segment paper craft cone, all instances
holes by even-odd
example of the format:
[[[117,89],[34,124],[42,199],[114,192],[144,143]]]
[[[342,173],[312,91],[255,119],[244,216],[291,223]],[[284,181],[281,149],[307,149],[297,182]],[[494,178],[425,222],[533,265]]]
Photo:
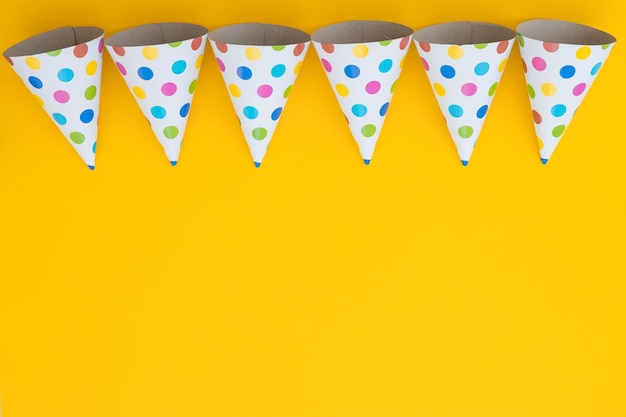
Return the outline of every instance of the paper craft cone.
[[[361,155],[366,165],[370,163],[379,136],[397,83],[413,32],[411,28],[399,24],[379,21],[349,21],[328,26],[319,30],[312,34],[313,44],[341,108],[349,124],[351,132],[359,147]]]
[[[612,35],[590,27],[570,22],[545,19],[526,21],[517,27],[518,37],[532,113],[542,163],[546,164],[554,151],[577,110],[608,56],[616,40]]]
[[[499,83],[514,42],[515,31],[502,26],[479,22],[450,22],[427,27],[416,32],[413,37],[431,85],[463,165],[467,166],[472,154]]]
[[[216,59],[229,93],[251,153],[255,166],[259,167],[262,162],[310,44],[310,35],[299,30],[283,26],[255,23],[247,23],[228,26],[210,32],[209,37]]]
[[[7,49],[3,55],[28,88],[90,169],[94,170],[98,123],[103,43],[103,30],[96,27],[63,27],[34,36]]]
[[[106,39],[105,44],[119,71],[151,126],[153,131],[163,148],[172,166],[177,164],[178,159],[205,47],[208,30],[201,26],[184,23],[156,23],[139,26],[120,32]]]

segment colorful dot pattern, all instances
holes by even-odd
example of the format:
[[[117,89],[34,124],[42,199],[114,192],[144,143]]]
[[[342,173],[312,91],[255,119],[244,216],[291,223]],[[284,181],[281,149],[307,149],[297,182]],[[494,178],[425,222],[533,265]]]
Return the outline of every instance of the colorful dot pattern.
[[[368,164],[371,159],[393,96],[410,42],[410,36],[378,42],[371,42],[352,44],[325,44],[314,41],[313,43],[323,68],[349,125],[353,137],[358,145],[362,157]]]
[[[270,45],[256,46],[219,43],[210,40],[216,61],[224,80],[255,165],[259,166],[263,160],[300,69],[311,42],[283,45]]]
[[[206,45],[207,34],[199,37],[176,42],[145,46],[106,46],[118,69],[164,150],[169,161],[174,165],[178,160],[187,122]]]
[[[27,87],[86,164],[92,169],[95,165],[95,145],[98,133],[98,118],[100,102],[100,92],[103,45],[103,35],[90,41],[74,46],[29,56],[11,57],[8,61]]]
[[[573,117],[608,56],[613,45],[578,45],[551,43],[526,37],[518,33],[517,37],[520,48],[532,113],[541,158],[544,163],[551,157]]]
[[[465,164],[469,162],[514,43],[514,38],[487,43],[458,45],[427,43],[414,39],[425,70],[427,74],[461,161]]]

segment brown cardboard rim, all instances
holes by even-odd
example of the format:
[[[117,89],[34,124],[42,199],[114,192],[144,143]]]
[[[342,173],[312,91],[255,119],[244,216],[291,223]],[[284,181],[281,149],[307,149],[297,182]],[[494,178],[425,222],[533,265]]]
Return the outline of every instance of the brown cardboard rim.
[[[578,45],[602,45],[615,43],[616,39],[613,35],[595,28],[582,24],[566,21],[550,19],[535,19],[524,22],[517,26],[517,32],[526,37],[540,41],[554,43]]]
[[[105,34],[102,28],[90,26],[81,26],[77,27],[65,26],[36,35],[20,42],[12,46],[4,51],[3,56],[8,57],[13,57],[35,55],[76,46],[93,40]]]
[[[188,23],[174,22],[164,22],[162,23],[154,23],[142,25],[130,28],[117,33],[105,39],[105,45],[115,47],[124,47],[157,45],[183,41],[200,37],[208,33],[208,29],[200,25]]]
[[[404,25],[392,22],[371,20],[354,20],[334,24],[321,28],[312,34],[312,40],[316,42],[328,44],[349,44],[375,42],[402,38],[413,34],[413,29]]]
[[[299,44],[300,43],[309,42],[311,38],[309,34],[303,31],[290,27],[279,25],[252,22],[225,26],[211,31],[208,36],[214,42],[237,45],[271,46]]]
[[[421,42],[437,44],[466,45],[471,45],[485,43],[499,42],[507,40],[511,40],[515,38],[515,31],[507,27],[493,23],[470,21],[458,21],[438,24],[426,27],[415,32],[413,36],[414,40]]]

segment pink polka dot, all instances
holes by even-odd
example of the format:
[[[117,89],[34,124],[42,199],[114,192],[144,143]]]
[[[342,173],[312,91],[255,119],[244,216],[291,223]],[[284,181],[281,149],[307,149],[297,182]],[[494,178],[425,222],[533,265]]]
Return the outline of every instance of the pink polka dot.
[[[177,90],[177,88],[175,84],[170,82],[163,84],[161,88],[161,92],[166,96],[171,96],[175,94]]]
[[[218,65],[219,68],[221,72],[224,72],[225,70],[225,66],[222,60],[218,58],[216,58]]]
[[[546,63],[542,58],[538,57],[534,57],[531,61],[533,68],[534,68],[538,71],[542,71],[546,69]]]
[[[125,68],[120,62],[116,62],[116,65],[121,74],[125,76],[127,73],[126,69]]]
[[[55,91],[53,95],[55,100],[60,103],[66,103],[69,101],[70,97],[69,93],[65,91],[61,90],[57,90],[59,91]]]
[[[573,92],[574,95],[577,96],[581,95],[585,90],[586,88],[586,84],[584,83],[580,83],[574,87]]]
[[[477,87],[475,84],[471,83],[467,83],[462,86],[461,91],[465,96],[470,96],[474,95],[477,91]]]
[[[323,59],[321,59],[321,62],[324,68],[327,72],[331,72],[332,70],[332,66],[327,60]]]
[[[543,46],[546,51],[549,52],[556,52],[559,48],[559,44],[557,43],[547,42],[543,42]]]
[[[257,95],[258,93],[259,97],[264,98],[270,97],[272,95],[273,91],[272,87],[269,85],[261,85],[257,90]]]
[[[421,58],[423,65],[426,71],[429,71],[429,65],[427,61],[423,58]]]
[[[375,94],[380,90],[381,86],[379,82],[377,81],[372,81],[368,83],[365,88],[367,93],[371,94]]]
[[[101,38],[98,45],[98,49],[99,53],[102,53],[103,51],[104,46],[104,42],[103,38]]]

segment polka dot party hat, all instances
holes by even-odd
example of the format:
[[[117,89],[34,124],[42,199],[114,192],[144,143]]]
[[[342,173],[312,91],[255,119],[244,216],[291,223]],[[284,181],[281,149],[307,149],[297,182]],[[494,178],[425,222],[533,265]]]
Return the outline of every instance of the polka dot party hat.
[[[416,32],[413,37],[431,85],[445,119],[463,166],[468,164],[479,136],[499,83],[514,42],[515,31],[502,26],[479,22],[450,22],[427,27]]]
[[[176,166],[179,156],[180,150],[197,81],[202,62],[208,30],[201,26],[184,23],[155,23],[140,26],[120,32],[106,39],[105,44],[110,55],[164,150],[172,166]]]
[[[249,147],[254,164],[258,168],[263,160],[304,59],[310,43],[310,34],[284,26],[255,23],[246,23],[223,27],[209,33],[210,42],[243,132]]]
[[[341,108],[348,122],[352,135],[358,144],[361,155],[367,166],[370,162],[379,136],[397,83],[413,32],[411,28],[394,23],[378,21],[348,21],[324,27],[312,34],[313,44]]]
[[[98,123],[104,30],[94,27],[62,27],[30,38],[7,49],[4,53],[5,58],[90,169],[94,170]]]
[[[545,19],[526,21],[517,27],[520,48],[532,113],[542,163],[546,164],[553,153],[574,115],[608,56],[616,40],[612,35],[590,27],[570,22]]]

